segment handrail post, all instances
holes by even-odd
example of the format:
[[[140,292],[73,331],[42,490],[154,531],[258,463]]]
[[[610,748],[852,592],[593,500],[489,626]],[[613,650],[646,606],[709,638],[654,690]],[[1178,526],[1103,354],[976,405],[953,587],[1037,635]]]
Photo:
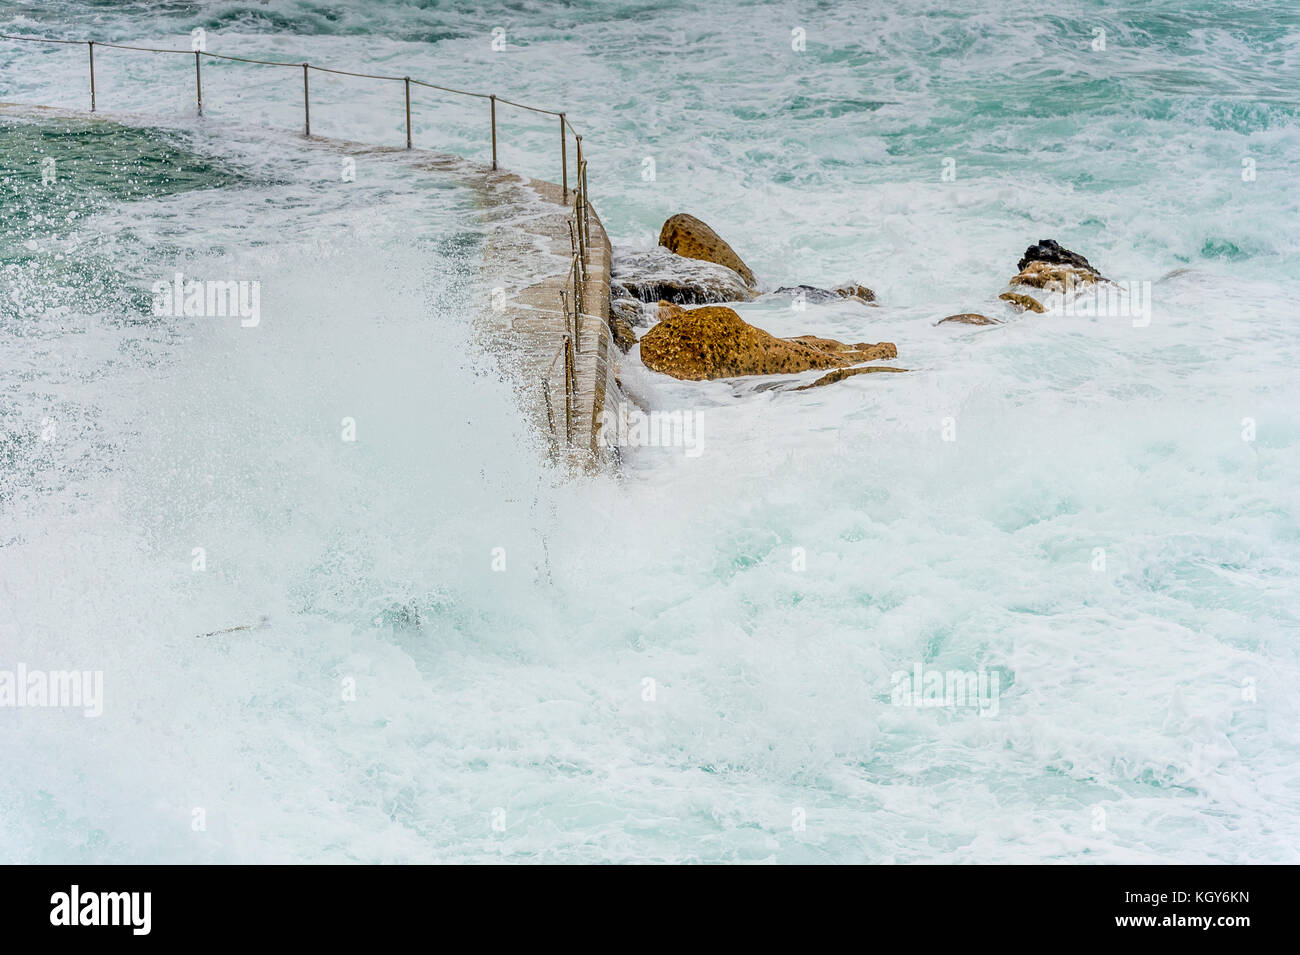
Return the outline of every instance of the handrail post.
[[[578,242],[584,264],[588,261],[585,239],[582,226],[583,212],[586,202],[586,198],[582,174],[584,163],[582,156],[582,137],[575,132],[577,172],[575,191],[575,205],[574,214],[578,236]]]
[[[567,136],[565,130],[565,114],[560,112],[561,147],[562,146],[562,200],[567,203],[568,190],[567,185]]]
[[[575,336],[580,333],[581,316],[585,308],[585,297],[583,289],[584,277],[580,257],[574,262],[575,313]]]
[[[547,412],[547,418],[548,424],[552,437],[552,446],[555,447],[555,426],[550,393],[549,383],[548,378],[544,377],[540,379]]]
[[[309,95],[308,76],[309,64],[304,62],[302,65],[303,71],[304,95],[305,137],[311,138],[310,125]]]
[[[576,338],[578,332],[578,325],[581,306],[575,261],[571,261],[570,275],[573,283],[573,333]]]
[[[587,163],[584,161],[580,170],[581,187],[583,192],[583,215],[582,227],[586,244],[589,249],[590,246],[590,233],[589,229],[590,213],[589,186],[587,172]]]
[[[573,323],[575,338],[580,332],[581,314],[585,306],[583,292],[583,275],[580,254],[576,249],[572,253],[570,263],[570,272],[566,282],[571,278],[573,290],[574,323]],[[573,237],[573,223],[569,222],[571,242]],[[562,297],[566,294],[562,292]]]
[[[570,388],[576,403],[577,389],[577,381],[576,377],[577,373],[576,360],[577,346],[574,344],[578,338],[576,330],[569,340],[569,346],[572,356],[570,363]]]
[[[582,312],[582,287],[586,281],[586,271],[582,265],[582,230],[577,228],[572,218],[568,221],[569,234],[569,271],[573,276],[573,307],[578,312]],[[575,200],[577,195],[575,191]]]
[[[566,334],[564,340],[565,374],[566,378],[565,399],[566,446],[571,446],[572,438],[572,401],[573,387],[572,383],[573,369],[573,361],[572,338]]]
[[[579,218],[576,208],[574,218],[568,221],[568,225],[571,241],[571,249],[579,256],[579,261],[585,265],[586,259],[586,251]],[[575,205],[581,201],[582,196],[580,191],[575,190]]]
[[[575,214],[578,241],[580,256],[585,268],[588,258],[588,252],[585,240],[581,226],[580,211]],[[585,196],[580,192],[577,194],[585,205]]]
[[[201,75],[200,58],[200,52],[196,50],[194,54],[195,58],[196,78],[197,109],[199,117],[203,115]]]
[[[406,134],[406,148],[411,150],[412,146],[411,115],[410,82],[410,76],[404,77],[405,91]]]
[[[96,98],[95,85],[94,62],[94,41],[88,41],[89,55],[90,86],[91,102],[91,112],[96,111]]]
[[[496,94],[490,94],[491,114],[492,161],[492,170],[497,171],[497,139],[496,116]]]

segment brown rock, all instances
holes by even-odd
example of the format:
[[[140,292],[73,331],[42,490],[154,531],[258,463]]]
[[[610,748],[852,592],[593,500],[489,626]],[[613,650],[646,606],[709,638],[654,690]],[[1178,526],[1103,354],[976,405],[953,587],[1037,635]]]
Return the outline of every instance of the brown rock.
[[[1038,261],[1030,263],[1018,274],[1011,279],[1009,284],[1037,288],[1057,292],[1065,292],[1067,288],[1094,284],[1103,279],[1096,272]]]
[[[891,366],[863,366],[852,368],[838,369],[820,377],[812,383],[795,388],[794,390],[805,390],[834,383],[859,374],[881,372],[904,372],[908,370]]]
[[[874,302],[876,297],[874,292],[870,289],[857,283],[847,283],[835,287],[833,291],[842,297],[847,298],[856,298],[868,303]]]
[[[943,318],[936,324],[953,323],[958,323],[974,325],[985,325],[1002,324],[999,320],[993,319],[977,313],[960,313]]]
[[[661,322],[687,314],[687,309],[686,309],[675,303],[667,300],[661,300],[657,303],[658,313],[658,320]]]
[[[1008,302],[1011,306],[1016,308],[1021,311],[1028,310],[1038,313],[1046,312],[1044,306],[1031,296],[1025,294],[1010,292],[1006,292],[999,295],[999,298]]]
[[[728,244],[703,221],[684,213],[679,213],[669,218],[662,227],[658,244],[679,255],[721,265],[737,272],[750,287],[755,287],[756,283],[752,272]]]
[[[640,339],[640,356],[648,368],[684,380],[708,380],[749,375],[794,373],[814,369],[842,368],[862,362],[898,357],[893,343],[866,343],[848,344],[815,336],[781,339],[747,323],[732,309],[722,306],[709,306],[687,310],[666,302],[660,302],[661,321]]]
[[[864,350],[874,349],[878,346],[867,343],[861,343],[849,344],[830,339],[809,335],[788,338],[780,340],[801,344],[826,353],[833,356],[841,356],[852,361],[875,360],[871,358],[856,358],[855,356]]]

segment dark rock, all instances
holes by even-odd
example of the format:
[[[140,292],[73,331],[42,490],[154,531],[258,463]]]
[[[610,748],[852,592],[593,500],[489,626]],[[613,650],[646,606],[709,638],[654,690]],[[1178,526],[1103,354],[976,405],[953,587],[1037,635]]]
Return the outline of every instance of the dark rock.
[[[611,298],[611,316],[616,317],[633,327],[650,327],[658,319],[657,304],[648,303],[637,299],[625,298]]]
[[[798,293],[803,293],[805,302],[820,303],[838,300],[840,296],[834,291],[806,285],[800,285],[792,287],[782,287],[777,289],[775,294],[787,294],[792,296]]]
[[[663,248],[637,252],[615,251],[611,264],[611,293],[613,298],[628,298],[655,304],[662,300],[682,305],[709,304],[751,300],[757,296],[737,272],[724,266],[675,254]]]
[[[1029,247],[1016,266],[1020,272],[1024,272],[1027,266],[1034,261],[1080,269],[1099,275],[1099,271],[1092,266],[1085,257],[1061,246],[1054,239],[1044,239]]]
[[[609,324],[613,340],[618,347],[625,353],[638,341],[637,335],[631,324],[621,317],[611,313]]]
[[[875,293],[870,289],[855,283],[847,283],[830,290],[806,285],[778,288],[775,294],[783,294],[792,295],[802,293],[805,301],[817,304],[839,300],[844,298],[858,300],[865,303],[875,303]]]

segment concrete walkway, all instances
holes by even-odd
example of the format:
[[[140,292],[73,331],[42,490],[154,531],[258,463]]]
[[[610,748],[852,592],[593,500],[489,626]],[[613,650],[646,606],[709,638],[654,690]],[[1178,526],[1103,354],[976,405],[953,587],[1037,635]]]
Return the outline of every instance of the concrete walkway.
[[[575,387],[569,395],[568,427],[563,354],[556,358],[568,329],[559,292],[567,290],[572,305],[570,224],[574,211],[574,192],[564,199],[560,185],[494,170],[487,164],[428,150],[381,146],[317,136],[306,138],[287,130],[267,129],[265,135],[350,155],[381,154],[408,157],[416,167],[451,176],[481,194],[488,235],[481,268],[489,294],[476,301],[475,322],[482,340],[513,378],[521,409],[547,439],[553,458],[583,470],[617,464],[615,449],[600,447],[598,420],[603,407],[620,399],[611,361],[612,337],[609,330],[611,245],[595,210],[590,210],[584,306],[575,348]],[[165,127],[170,124],[160,117],[135,114],[81,111],[0,103],[0,115],[116,122],[124,125]]]
[[[564,199],[559,185],[500,172],[488,175],[490,235],[484,258],[485,277],[493,291],[493,306],[483,320],[491,326],[491,336],[513,355],[506,367],[517,370],[521,404],[552,442],[553,454],[575,466],[589,468],[613,463],[613,449],[600,447],[598,419],[604,405],[618,400],[611,358],[612,338],[609,328],[611,244],[594,208],[589,211],[590,238],[583,291],[584,307],[575,349],[575,385],[566,435],[563,339],[568,330],[560,292],[565,292],[572,307],[571,262],[573,248],[570,227],[574,219],[574,193]]]

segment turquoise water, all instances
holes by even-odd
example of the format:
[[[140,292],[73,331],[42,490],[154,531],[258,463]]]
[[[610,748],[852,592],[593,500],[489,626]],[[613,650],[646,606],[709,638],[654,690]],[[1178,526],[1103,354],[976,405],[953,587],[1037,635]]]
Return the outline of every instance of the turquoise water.
[[[244,129],[300,122],[294,72],[204,66],[205,122],[192,122],[192,64],[134,69],[123,52],[96,54],[100,108],[170,116],[166,129],[2,126],[5,297],[0,307],[0,664],[104,669],[105,715],[0,709],[0,858],[30,861],[1297,861],[1297,386],[1298,17],[1286,4],[1069,4],[1028,18],[1012,4],[829,4],[482,6],[469,13],[411,2],[0,5],[0,30],[183,47],[201,26],[212,50],[406,74],[566,110],[583,132],[597,207],[619,248],[652,246],[667,214],[694,212],[728,238],[765,284],[864,282],[882,307],[755,302],[743,315],[771,331],[897,343],[903,375],[864,376],[804,394],[663,379],[626,356],[619,377],[647,405],[701,414],[705,451],[629,450],[623,476],[568,483],[546,469],[498,371],[472,344],[479,221],[473,190],[387,162],[362,162],[345,188],[332,155]],[[1052,236],[1117,280],[1151,283],[1152,322],[1064,315],[1013,317],[995,299],[1027,244]],[[263,282],[263,324],[156,320],[144,307],[150,282],[175,272]],[[403,138],[400,87],[324,79],[312,89],[312,131],[398,145]],[[0,45],[0,100],[85,106],[83,51]],[[891,706],[891,675],[917,666],[1001,674],[998,713]],[[421,92],[414,103],[417,144],[485,158],[485,107]],[[544,179],[560,173],[553,126],[502,113],[502,161]],[[1010,319],[993,329],[934,326],[940,316],[971,309]],[[61,175],[41,192],[39,159],[50,153]]]

